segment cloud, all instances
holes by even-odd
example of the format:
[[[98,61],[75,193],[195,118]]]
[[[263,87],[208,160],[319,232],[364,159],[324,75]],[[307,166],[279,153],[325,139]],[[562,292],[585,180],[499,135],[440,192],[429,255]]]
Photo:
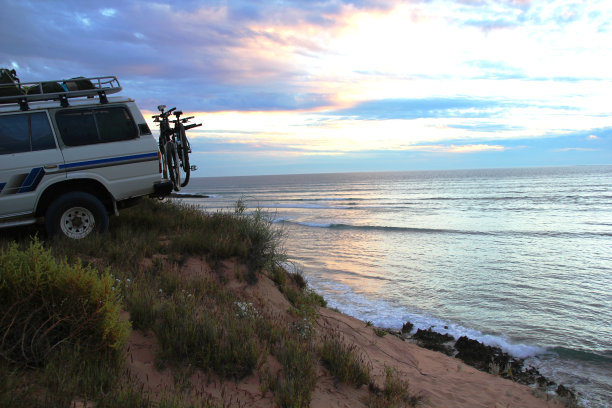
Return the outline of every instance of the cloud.
[[[511,147],[518,139],[526,146],[538,145],[538,139],[554,140],[547,148],[584,149],[594,145],[609,153],[611,118],[607,101],[612,91],[612,62],[606,56],[612,54],[612,8],[607,0],[585,2],[510,0],[447,0],[425,1],[375,0],[296,0],[281,2],[255,2],[248,0],[187,0],[179,2],[132,0],[107,0],[101,8],[79,0],[32,0],[5,2],[0,18],[0,66],[16,66],[23,81],[94,75],[117,75],[127,95],[147,112],[164,103],[202,116],[206,132],[192,133],[196,139],[209,139],[216,151],[289,152],[293,155],[354,154],[371,151],[392,152],[455,153],[510,154]]]
[[[100,10],[100,14],[101,14],[106,17],[114,17],[117,12],[117,10],[112,8],[105,8]]]
[[[568,147],[564,148],[559,148],[553,149],[553,151],[560,152],[573,152],[571,151],[578,152],[590,152],[597,151],[598,149],[579,147]]]
[[[406,119],[450,117],[489,117],[487,111],[500,107],[500,102],[493,100],[478,99],[465,97],[449,98],[437,98],[421,98],[376,100],[360,102],[349,108],[334,110],[327,113],[331,115],[353,117],[364,120]]]
[[[457,145],[452,144],[448,145],[426,145],[410,146],[405,148],[405,150],[420,151],[429,152],[452,153],[459,153],[463,154],[468,153],[474,153],[490,151],[494,151],[499,152],[503,151],[507,149],[507,147],[499,145],[478,144],[464,145]]]

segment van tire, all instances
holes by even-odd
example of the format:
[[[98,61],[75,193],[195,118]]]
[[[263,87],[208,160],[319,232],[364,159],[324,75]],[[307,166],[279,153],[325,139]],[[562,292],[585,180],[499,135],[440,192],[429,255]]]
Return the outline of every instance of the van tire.
[[[91,194],[83,192],[71,192],[61,196],[54,200],[48,208],[45,214],[45,224],[47,232],[49,236],[54,236],[58,235],[73,239],[82,239],[94,232],[99,233],[105,233],[108,229],[109,221],[106,209],[99,199]]]

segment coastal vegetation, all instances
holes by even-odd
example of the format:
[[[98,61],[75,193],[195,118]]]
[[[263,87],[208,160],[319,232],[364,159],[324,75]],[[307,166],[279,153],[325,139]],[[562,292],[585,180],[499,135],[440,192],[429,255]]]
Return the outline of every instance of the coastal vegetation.
[[[224,383],[253,378],[259,383],[260,392],[280,407],[309,407],[321,370],[327,370],[340,383],[371,389],[362,401],[371,407],[414,406],[419,400],[407,395],[407,383],[400,383],[402,395],[398,397],[396,373],[389,371],[382,389],[372,381],[369,363],[351,342],[331,333],[318,323],[318,308],[325,306],[325,300],[309,288],[300,272],[288,273],[285,267],[287,259],[282,247],[282,231],[272,224],[261,210],[248,211],[245,202],[239,201],[233,211],[209,213],[172,201],[147,200],[113,218],[109,233],[76,240],[38,238],[35,229],[3,236],[0,240],[0,378],[0,406],[195,407],[240,406],[244,404],[221,392],[216,394],[199,389],[194,384]],[[155,371],[171,373],[172,383],[154,393],[133,371],[130,336],[136,331],[150,337],[155,345]],[[270,282],[281,294],[280,309],[251,290],[262,280]],[[190,258],[204,260],[190,268]]]

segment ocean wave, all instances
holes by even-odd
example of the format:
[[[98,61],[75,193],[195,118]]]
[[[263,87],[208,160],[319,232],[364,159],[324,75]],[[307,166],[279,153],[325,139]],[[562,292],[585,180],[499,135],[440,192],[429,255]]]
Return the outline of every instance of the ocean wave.
[[[562,200],[576,200],[583,199],[587,200],[600,199],[606,200],[612,198],[612,196],[606,195],[579,195],[571,194],[565,195],[561,194],[557,195],[548,195],[536,196],[522,195],[511,195],[489,196],[485,195],[477,196],[444,196],[422,197],[417,197],[411,198],[411,200],[418,201],[464,201],[468,202],[473,201],[523,201],[521,200],[548,202],[554,202]]]
[[[367,198],[349,197],[345,198],[339,197],[314,197],[310,198],[286,198],[282,201],[286,201],[305,202],[332,201],[343,202],[364,201],[368,200]]]
[[[349,206],[343,205],[334,206],[319,204],[270,204],[265,207],[272,208],[292,208],[315,209],[352,209],[356,206]]]
[[[289,219],[280,219],[276,222],[299,225],[303,226],[317,228],[342,229],[347,229],[371,231],[401,232],[424,233],[445,233],[471,235],[494,235],[491,233],[487,232],[463,230],[443,229],[410,227],[376,226],[370,225],[353,225],[341,223],[312,222],[296,221]]]
[[[344,230],[380,231],[385,232],[400,232],[415,233],[438,234],[475,235],[482,236],[496,236],[501,237],[505,236],[526,237],[555,238],[596,238],[612,236],[612,232],[576,231],[517,231],[511,230],[503,231],[482,231],[435,228],[409,227],[382,226],[372,225],[354,225],[342,223],[307,221],[296,221],[290,218],[277,218],[275,222],[298,225],[307,227],[318,228]]]
[[[502,336],[483,333],[454,322],[435,317],[423,312],[408,312],[403,308],[380,299],[374,299],[362,296],[354,292],[347,286],[341,283],[315,279],[308,279],[317,292],[323,295],[328,302],[329,307],[336,307],[342,312],[364,321],[370,321],[379,327],[386,327],[399,330],[406,321],[410,321],[414,325],[413,332],[419,329],[426,330],[430,328],[434,331],[444,334],[448,334],[457,339],[463,336],[476,340],[486,345],[498,347],[503,351],[514,357],[523,359],[548,353],[545,347],[514,342]]]

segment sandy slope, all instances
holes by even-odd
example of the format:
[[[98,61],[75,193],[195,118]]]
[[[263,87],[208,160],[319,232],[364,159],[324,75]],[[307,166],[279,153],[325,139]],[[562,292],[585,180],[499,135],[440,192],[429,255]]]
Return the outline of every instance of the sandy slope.
[[[531,388],[477,370],[454,358],[421,348],[391,335],[379,337],[362,321],[331,310],[321,308],[316,330],[321,333],[327,330],[337,331],[348,343],[356,344],[366,360],[371,364],[374,380],[380,388],[384,385],[385,367],[393,367],[409,381],[411,393],[425,397],[421,407],[479,407],[504,408],[555,407],[561,405],[553,401],[535,397]],[[288,301],[271,280],[264,276],[260,277],[257,284],[249,285],[236,279],[236,268],[245,268],[228,261],[214,271],[200,258],[189,258],[179,272],[187,280],[205,276],[224,276],[229,288],[252,302],[258,309],[290,322],[292,318],[287,312],[290,305]],[[260,407],[274,406],[274,400],[270,391],[262,395],[258,373],[254,374],[239,382],[221,381],[215,376],[196,371],[190,378],[191,387],[184,390],[185,395],[222,400],[229,406]],[[153,334],[133,331],[130,337],[126,352],[130,373],[141,382],[145,390],[150,392],[153,399],[158,399],[165,391],[175,387],[175,378],[181,373],[174,373],[169,369],[157,370],[154,363],[157,344]],[[366,385],[357,390],[351,386],[337,383],[325,368],[319,365],[317,385],[311,400],[311,407],[355,407],[364,406],[363,399],[369,394]],[[272,356],[263,365],[273,373],[281,367]]]

